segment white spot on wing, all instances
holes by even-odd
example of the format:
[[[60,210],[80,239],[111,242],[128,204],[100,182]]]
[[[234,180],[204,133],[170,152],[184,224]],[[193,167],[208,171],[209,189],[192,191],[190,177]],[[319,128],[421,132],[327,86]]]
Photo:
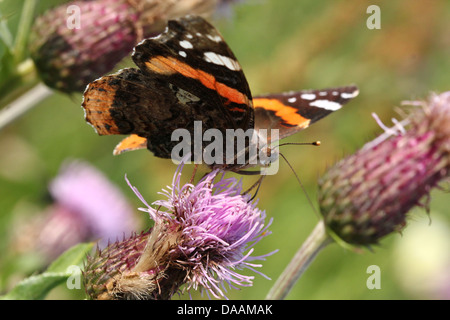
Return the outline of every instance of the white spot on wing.
[[[293,98],[289,98],[288,101],[288,102],[293,103],[297,101],[297,98],[295,97],[291,97]]]
[[[185,40],[179,42],[180,46],[184,48],[185,49],[192,49],[193,47],[193,46],[189,41]]]
[[[179,55],[185,57],[186,59],[187,55],[185,51],[184,51],[179,51]]]
[[[345,92],[341,93],[341,97],[345,99],[350,99],[355,97],[359,94],[359,90],[355,90],[354,92],[348,93]]]
[[[214,53],[215,52],[206,52],[205,51],[204,56],[205,61],[219,65],[225,66],[226,67],[231,70],[236,71],[240,70],[241,68],[238,62],[228,57]]]
[[[316,100],[312,102],[311,101],[310,105],[313,106],[328,110],[334,111],[339,110],[342,106],[342,105],[336,102],[331,101],[327,100]]]
[[[307,100],[314,100],[316,97],[316,95],[312,93],[305,93],[301,95],[301,98]]]
[[[213,35],[215,36],[208,34],[207,33],[207,38],[215,42],[221,42],[222,40],[222,38],[218,35]]]

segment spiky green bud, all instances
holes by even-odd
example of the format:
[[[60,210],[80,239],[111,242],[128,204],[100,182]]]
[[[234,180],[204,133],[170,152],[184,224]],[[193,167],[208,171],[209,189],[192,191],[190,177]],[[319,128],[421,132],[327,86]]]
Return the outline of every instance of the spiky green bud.
[[[84,284],[87,295],[92,299],[105,299],[132,298],[125,295],[129,294],[123,288],[117,287],[118,279],[123,277],[140,276],[130,272],[136,264],[144,249],[148,238],[148,232],[133,236],[121,242],[116,242],[110,245],[103,250],[97,249],[94,255],[88,257],[84,272]]]

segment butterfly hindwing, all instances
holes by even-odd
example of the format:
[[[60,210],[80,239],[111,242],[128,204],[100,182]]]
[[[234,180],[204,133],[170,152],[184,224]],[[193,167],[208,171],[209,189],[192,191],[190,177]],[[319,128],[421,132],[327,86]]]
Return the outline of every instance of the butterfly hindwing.
[[[139,136],[135,134],[132,134],[121,141],[114,149],[113,154],[117,155],[121,154],[125,152],[148,148],[147,147],[147,139]]]
[[[171,149],[176,143],[170,140],[174,129],[191,126],[192,118],[196,116],[194,112],[193,104],[201,107],[205,105],[206,101],[200,101],[195,97],[186,97],[182,102],[177,96],[170,84],[153,77],[148,77],[137,69],[129,68],[121,70],[115,74],[103,77],[89,84],[85,92],[83,104],[86,121],[92,125],[100,135],[123,134],[135,134],[148,140],[147,148],[159,157],[169,158]]]

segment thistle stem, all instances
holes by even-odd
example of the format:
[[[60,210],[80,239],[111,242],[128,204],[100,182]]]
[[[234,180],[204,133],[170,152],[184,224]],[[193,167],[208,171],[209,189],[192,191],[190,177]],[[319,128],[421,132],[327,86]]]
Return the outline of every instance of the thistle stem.
[[[323,220],[321,220],[316,226],[307,239],[300,248],[278,279],[267,295],[265,300],[279,300],[284,299],[301,276],[305,272],[309,265],[320,251],[329,244],[333,242],[332,238],[327,234]]]
[[[16,37],[14,45],[14,56],[16,63],[20,63],[24,58],[24,54],[27,46],[28,40],[28,36],[30,32],[31,24],[32,26],[33,17],[37,1],[33,0],[26,0],[24,3],[20,20],[19,26]]]
[[[53,93],[54,92],[42,83],[40,83],[34,87],[30,90],[5,107],[0,110],[0,131],[6,126],[35,106],[41,101]]]

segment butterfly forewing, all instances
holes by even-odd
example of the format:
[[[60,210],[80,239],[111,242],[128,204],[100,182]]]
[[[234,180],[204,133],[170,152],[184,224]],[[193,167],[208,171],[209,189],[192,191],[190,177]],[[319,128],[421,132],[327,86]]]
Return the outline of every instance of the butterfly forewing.
[[[115,74],[103,77],[90,84],[85,91],[83,105],[87,120],[100,135],[117,134],[134,134],[147,139],[147,148],[159,157],[169,158],[175,142],[170,139],[175,129],[187,129],[191,134],[194,130],[194,122],[201,121],[203,132],[214,127],[225,133],[225,129],[245,129],[252,128],[254,115],[251,103],[251,94],[246,80],[241,68],[234,55],[217,30],[202,18],[190,16],[176,20],[170,21],[165,32],[155,38],[146,39],[136,46],[133,55],[133,60],[140,69],[124,69]],[[114,152],[119,153],[126,150],[134,150],[142,147],[142,142],[130,146],[126,143],[119,145]]]
[[[356,86],[349,86],[345,87],[332,88],[319,90],[306,90],[258,96],[253,99],[255,115],[255,129],[279,129],[279,139],[282,139],[308,127],[313,123],[333,112],[340,109],[343,105],[358,95],[359,92]]]
[[[169,21],[166,31],[158,37],[144,40],[134,48],[133,60],[142,71],[150,76],[156,75],[162,77],[176,87],[193,94],[202,99],[207,99],[212,108],[220,110],[222,114],[222,119],[226,120],[229,128],[236,128],[246,129],[253,125],[253,112],[251,104],[251,94],[248,84],[241,67],[233,53],[217,30],[204,19],[196,16],[188,16],[181,19]],[[224,126],[219,122],[215,127],[220,129]]]

